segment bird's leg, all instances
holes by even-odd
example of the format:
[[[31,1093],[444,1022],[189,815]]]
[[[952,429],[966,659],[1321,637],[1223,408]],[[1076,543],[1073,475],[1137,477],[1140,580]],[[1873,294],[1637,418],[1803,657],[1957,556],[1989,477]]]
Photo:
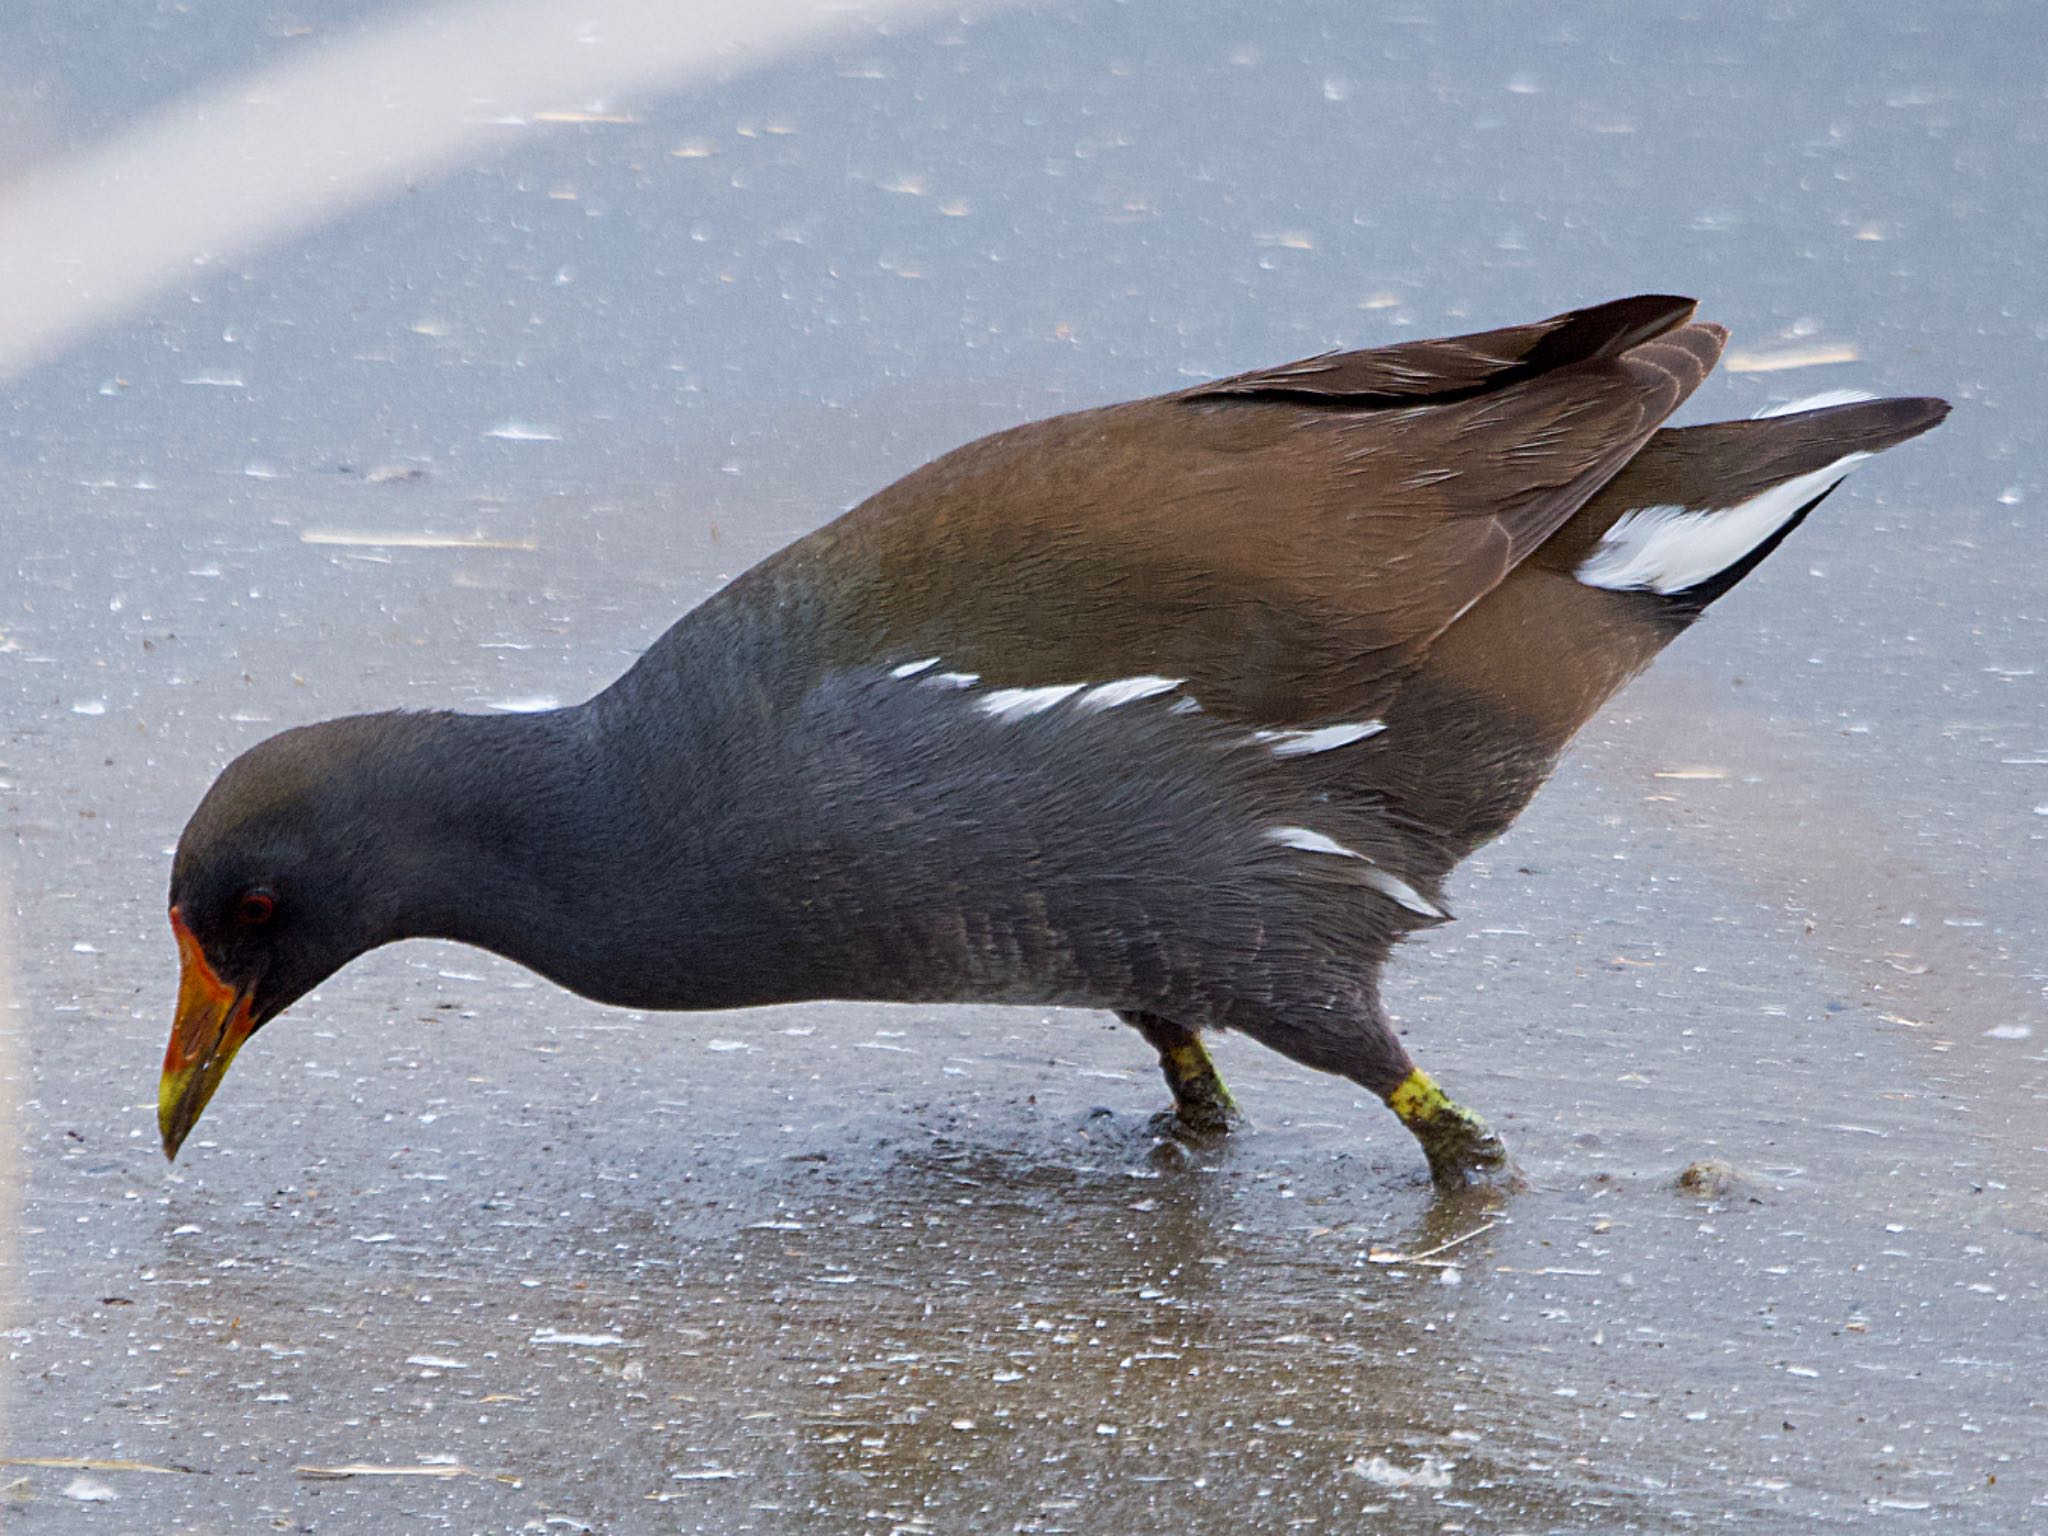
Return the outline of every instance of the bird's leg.
[[[1159,1015],[1125,1011],[1118,1016],[1137,1029],[1158,1053],[1162,1072],[1173,1095],[1177,1120],[1184,1129],[1199,1135],[1224,1134],[1241,1115],[1201,1041],[1193,1031]]]
[[[1496,1180],[1514,1174],[1503,1142],[1476,1114],[1453,1101],[1412,1059],[1375,995],[1367,994],[1355,1011],[1324,1009],[1290,1015],[1247,1015],[1235,1023],[1260,1041],[1313,1069],[1344,1075],[1376,1095],[1389,1106],[1420,1144],[1436,1185],[1449,1191]]]
[[[1451,1099],[1423,1069],[1413,1068],[1382,1098],[1422,1145],[1434,1180],[1440,1187],[1457,1188],[1485,1181],[1510,1169],[1505,1144],[1478,1115]]]

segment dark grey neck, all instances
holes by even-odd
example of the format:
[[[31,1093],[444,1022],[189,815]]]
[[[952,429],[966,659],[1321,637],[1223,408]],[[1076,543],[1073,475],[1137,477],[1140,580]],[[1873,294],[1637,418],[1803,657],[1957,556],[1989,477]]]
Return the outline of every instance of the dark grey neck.
[[[440,937],[491,949],[591,999],[632,1008],[709,1008],[779,1000],[789,992],[765,969],[767,914],[750,850],[722,842],[673,786],[701,778],[686,767],[694,733],[685,725],[655,744],[622,732],[602,696],[590,704],[534,714],[488,716],[441,714],[400,717],[406,739],[375,768],[395,902],[390,937]]]

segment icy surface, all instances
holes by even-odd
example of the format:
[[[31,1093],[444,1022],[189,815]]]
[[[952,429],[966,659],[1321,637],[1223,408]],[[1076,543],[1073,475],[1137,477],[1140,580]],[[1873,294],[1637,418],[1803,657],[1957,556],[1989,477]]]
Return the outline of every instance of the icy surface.
[[[2042,560],[2048,198],[2038,19],[2023,6],[1525,7],[1191,4],[1166,9],[1082,2],[879,33],[690,94],[583,103],[506,126],[494,154],[251,259],[192,270],[141,312],[10,385],[0,456],[0,816],[13,977],[8,1126],[26,1169],[4,1292],[7,1409],[0,1528],[715,1531],[1613,1531],[2041,1528],[2048,1207],[2048,563]],[[1505,1133],[1532,1186],[1507,1200],[1433,1201],[1412,1142],[1376,1103],[1234,1039],[1217,1056],[1252,1124],[1225,1148],[1156,1143],[1157,1071],[1135,1035],[1100,1014],[841,1006],[673,1018],[598,1010],[485,956],[424,944],[377,953],[325,985],[249,1046],[173,1172],[156,1151],[153,1101],[176,975],[163,904],[169,846],[214,771],[269,731],[363,708],[537,708],[602,687],[677,615],[757,559],[939,450],[1013,421],[1347,345],[1495,324],[1644,288],[1701,294],[1738,349],[1687,418],[1735,417],[1824,388],[1948,394],[1959,409],[1938,433],[1864,467],[1763,569],[1603,716],[1521,826],[1445,891],[1462,920],[1403,951],[1388,990],[1419,1059]],[[315,33],[254,2],[108,10],[31,0],[0,66],[0,173],[110,131],[172,90],[230,79],[374,8],[305,8]]]

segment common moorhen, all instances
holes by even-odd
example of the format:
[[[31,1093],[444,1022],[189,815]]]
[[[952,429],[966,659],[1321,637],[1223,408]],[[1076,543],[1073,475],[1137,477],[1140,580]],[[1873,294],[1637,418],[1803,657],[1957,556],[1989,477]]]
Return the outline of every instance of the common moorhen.
[[[246,1038],[352,957],[408,936],[459,940],[498,952],[591,999],[641,1009],[714,1009],[814,999],[1079,1005],[1115,1010],[1156,1048],[1183,1122],[1219,1129],[1234,1112],[1200,1032],[1234,1028],[1309,1067],[1345,1075],[1382,1098],[1420,1141],[1436,1180],[1455,1185],[1506,1166],[1502,1142],[1410,1060],[1377,996],[1382,965],[1397,939],[1448,919],[1439,890],[1451,868],[1510,824],[1600,703],[1766,556],[1860,460],[1939,423],[1942,400],[1825,397],[1748,421],[1658,430],[1715,364],[1726,336],[1682,298],[1643,295],[1487,333],[1330,355],[1006,430],[946,454],[748,572],[674,624],[621,679],[585,703],[537,714],[388,713],[332,720],[272,736],[227,766],[182,833],[169,890],[183,977],[159,1095],[162,1142],[174,1156]]]

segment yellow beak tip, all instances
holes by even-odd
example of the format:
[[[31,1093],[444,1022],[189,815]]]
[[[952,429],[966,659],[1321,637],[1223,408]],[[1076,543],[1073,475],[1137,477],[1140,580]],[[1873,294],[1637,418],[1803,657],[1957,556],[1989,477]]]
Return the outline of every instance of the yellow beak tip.
[[[193,1094],[204,1087],[203,1082],[195,1081],[195,1072],[188,1070],[180,1072],[166,1071],[161,1078],[158,1111],[158,1122],[161,1141],[167,1161],[175,1161],[178,1153],[204,1106],[206,1094],[201,1092],[195,1103]]]

